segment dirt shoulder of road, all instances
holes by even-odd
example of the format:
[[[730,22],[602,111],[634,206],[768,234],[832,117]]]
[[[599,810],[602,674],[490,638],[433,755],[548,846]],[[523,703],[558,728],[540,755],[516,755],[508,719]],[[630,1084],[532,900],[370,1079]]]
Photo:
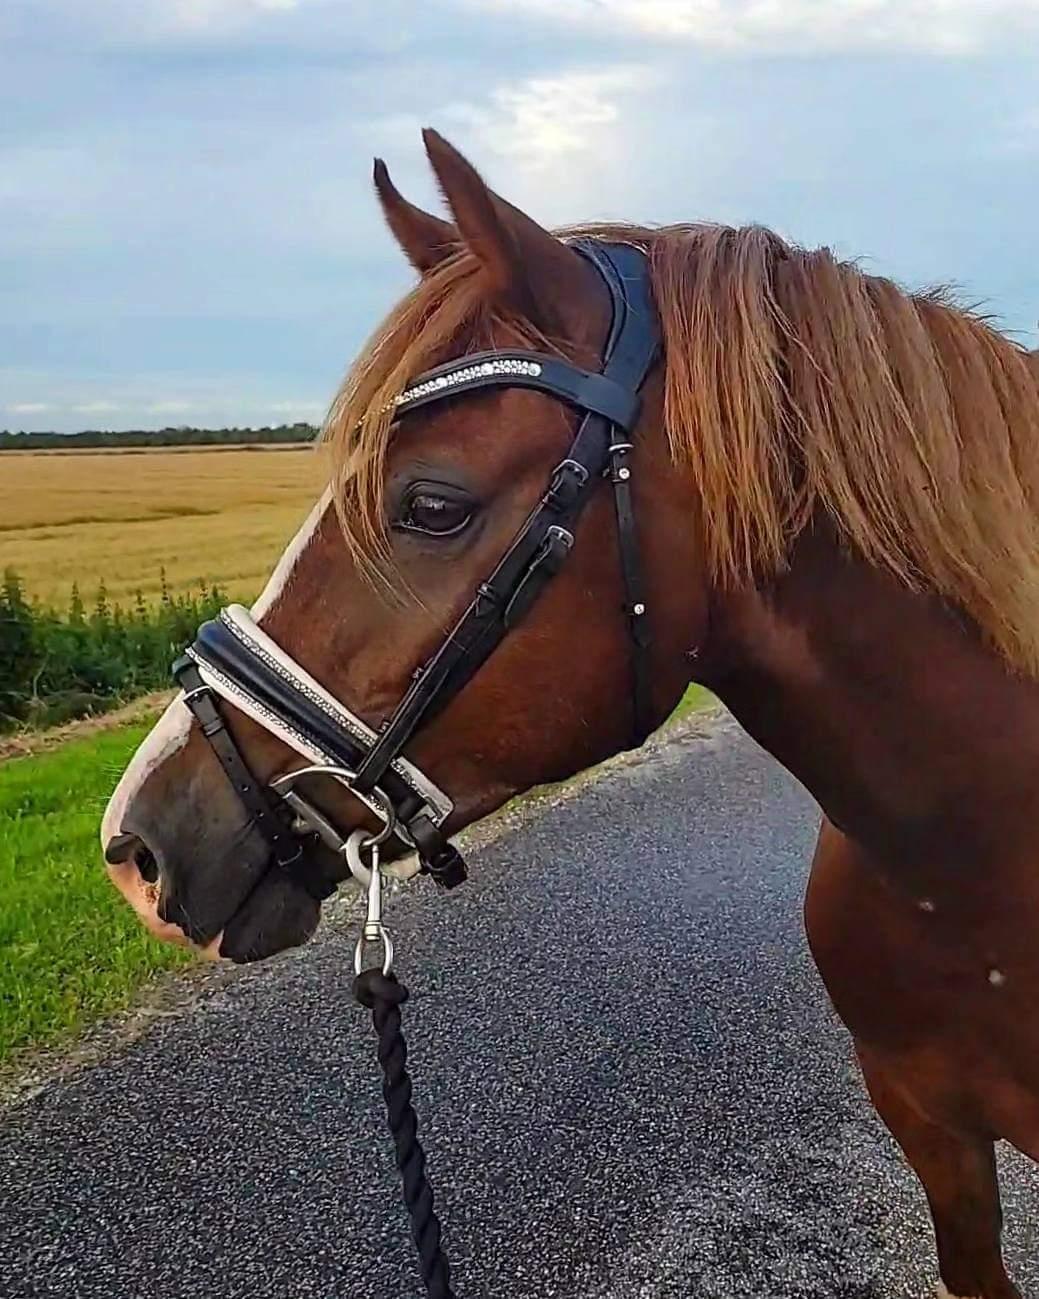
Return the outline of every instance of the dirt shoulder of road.
[[[0,761],[29,756],[56,748],[71,740],[83,738],[144,720],[158,712],[174,697],[174,689],[147,694],[113,711],[76,720],[42,731],[27,731],[0,738]]]

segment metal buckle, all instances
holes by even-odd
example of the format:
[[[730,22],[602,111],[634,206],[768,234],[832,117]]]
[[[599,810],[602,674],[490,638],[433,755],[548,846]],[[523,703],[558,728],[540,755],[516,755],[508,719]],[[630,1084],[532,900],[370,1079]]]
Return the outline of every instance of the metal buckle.
[[[548,528],[545,539],[532,567],[547,567],[552,576],[557,573],[573,548],[575,541],[574,534],[567,529],[558,525],[553,525]]]
[[[558,512],[564,512],[572,507],[582,489],[588,481],[589,473],[585,466],[572,458],[567,458],[558,464],[553,472],[549,487],[543,499],[546,506]]]

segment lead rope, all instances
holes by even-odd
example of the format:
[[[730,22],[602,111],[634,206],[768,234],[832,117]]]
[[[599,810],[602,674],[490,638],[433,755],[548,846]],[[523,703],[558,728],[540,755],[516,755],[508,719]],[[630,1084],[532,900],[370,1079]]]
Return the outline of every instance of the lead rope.
[[[378,1042],[377,1055],[383,1075],[382,1089],[414,1245],[417,1251],[422,1280],[429,1299],[457,1299],[450,1283],[449,1265],[441,1245],[442,1229],[434,1208],[433,1195],[427,1176],[425,1153],[418,1136],[418,1118],[412,1103],[412,1082],[407,1070],[407,1047],[401,1024],[400,1008],[410,995],[392,971],[393,946],[381,916],[382,882],[378,843],[361,831],[352,835],[347,847],[347,857],[354,875],[367,885],[367,917],[355,953],[354,996],[359,1003],[370,1010]],[[369,944],[382,944],[383,955],[382,965],[364,968],[365,950]],[[367,867],[360,860],[362,851],[370,854]]]

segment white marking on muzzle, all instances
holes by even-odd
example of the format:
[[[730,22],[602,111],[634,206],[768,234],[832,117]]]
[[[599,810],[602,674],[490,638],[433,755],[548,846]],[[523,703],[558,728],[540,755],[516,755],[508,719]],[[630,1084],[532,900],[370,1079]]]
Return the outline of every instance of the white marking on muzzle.
[[[100,834],[103,850],[114,837],[123,832],[123,824],[128,806],[149,776],[170,757],[186,744],[190,732],[191,714],[182,702],[183,694],[179,693],[166,709],[151,731],[141,743],[111,796],[102,820]]]

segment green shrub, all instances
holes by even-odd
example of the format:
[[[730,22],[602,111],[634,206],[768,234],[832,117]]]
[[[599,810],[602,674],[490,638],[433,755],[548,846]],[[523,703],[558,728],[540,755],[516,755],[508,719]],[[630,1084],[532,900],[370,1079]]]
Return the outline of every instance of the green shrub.
[[[216,587],[203,585],[196,591],[175,595],[169,592],[162,574],[162,596],[157,606],[147,606],[139,592],[131,609],[112,604],[102,583],[89,610],[74,585],[67,610],[59,611],[28,600],[18,575],[7,569],[0,587],[0,730],[26,725],[43,726],[104,710],[143,693],[169,685],[169,667],[203,620],[213,617],[228,597]]]

